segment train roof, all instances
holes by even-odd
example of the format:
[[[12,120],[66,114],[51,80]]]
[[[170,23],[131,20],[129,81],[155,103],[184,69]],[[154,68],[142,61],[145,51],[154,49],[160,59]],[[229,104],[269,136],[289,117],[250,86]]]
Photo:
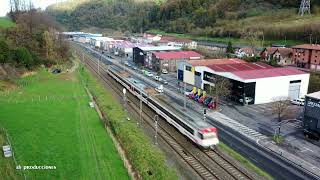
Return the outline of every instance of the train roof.
[[[174,101],[170,101],[167,99],[161,99],[161,97],[160,96],[150,95],[152,96],[148,98],[151,99],[157,103],[158,103],[162,106],[161,107],[166,109],[166,111],[170,112],[176,116],[184,122],[189,126],[200,131],[201,131],[208,128],[213,128],[214,126],[206,122],[201,118],[197,117],[199,116],[194,116],[191,114],[187,114],[177,107],[176,103]],[[148,95],[148,94],[145,89],[146,87],[141,81],[131,77],[128,77],[124,79],[126,79],[137,88],[140,90],[143,90],[143,92],[147,97]],[[175,109],[173,113],[171,109]]]

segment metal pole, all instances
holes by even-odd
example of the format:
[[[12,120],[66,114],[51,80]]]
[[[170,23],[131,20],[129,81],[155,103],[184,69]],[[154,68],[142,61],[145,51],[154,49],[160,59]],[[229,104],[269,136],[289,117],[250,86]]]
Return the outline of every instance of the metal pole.
[[[184,110],[186,110],[186,98],[185,94],[184,94],[186,92],[186,83],[184,81],[184,93],[183,92],[184,97]]]
[[[98,75],[100,75],[100,59],[98,59]]]
[[[155,123],[155,145],[159,144],[158,143],[158,115],[155,115],[154,119]]]
[[[142,125],[142,98],[143,98],[142,94],[142,90],[140,90],[140,123],[138,123],[141,128]]]

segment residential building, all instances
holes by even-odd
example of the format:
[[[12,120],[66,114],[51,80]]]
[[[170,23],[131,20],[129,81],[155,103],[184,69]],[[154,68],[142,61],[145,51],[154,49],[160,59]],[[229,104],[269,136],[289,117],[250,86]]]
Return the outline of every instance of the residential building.
[[[181,49],[180,47],[166,46],[151,46],[147,47],[134,47],[133,50],[133,62],[139,65],[141,65],[150,68],[151,70],[153,66],[152,63],[152,54],[153,52],[157,52],[176,51],[180,51]]]
[[[169,52],[153,52],[152,55],[152,63],[153,69],[157,71],[160,70],[165,69],[170,72],[176,72],[177,68],[177,63],[183,61],[199,59],[203,59],[203,56],[196,52],[192,51],[182,51],[174,52],[176,51],[171,51]]]
[[[293,61],[297,66],[298,67],[304,68],[316,71],[320,71],[320,44],[302,44],[304,45],[300,45],[292,47],[292,59]]]
[[[309,74],[294,68],[276,68],[260,62],[254,63],[249,63],[239,59],[219,59],[210,61],[200,60],[195,60],[179,63],[178,66],[180,73],[178,71],[178,79],[182,78],[184,82],[207,91],[215,84],[215,79],[218,77],[223,77],[229,79],[232,85],[232,89],[231,98],[238,102],[245,97],[252,99],[251,104],[260,104],[273,102],[278,97],[287,97],[294,99],[305,96],[307,93],[309,82]],[[181,66],[183,66],[182,73],[181,72]]]
[[[267,47],[269,48],[265,48],[260,54],[261,58],[265,61],[268,62],[273,59],[277,61],[277,64],[282,65],[290,65],[293,63],[291,59],[292,55],[292,49],[290,48],[285,48],[279,47],[281,48],[275,47]]]
[[[245,47],[238,49],[235,53],[237,58],[251,57],[255,57],[257,53],[257,50],[255,48],[249,47]]]

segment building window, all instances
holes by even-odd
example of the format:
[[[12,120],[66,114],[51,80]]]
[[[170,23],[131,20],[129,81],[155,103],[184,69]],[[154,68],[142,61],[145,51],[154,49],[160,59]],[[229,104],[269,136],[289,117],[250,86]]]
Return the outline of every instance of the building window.
[[[197,76],[201,76],[201,73],[199,72],[195,72],[196,77]]]
[[[190,66],[186,66],[186,70],[189,71],[191,71],[192,68]]]

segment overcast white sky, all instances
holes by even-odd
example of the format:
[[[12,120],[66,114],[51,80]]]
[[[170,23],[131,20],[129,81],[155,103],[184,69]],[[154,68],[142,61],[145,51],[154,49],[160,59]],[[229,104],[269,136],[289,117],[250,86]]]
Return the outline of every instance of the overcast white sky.
[[[48,6],[55,3],[60,2],[65,0],[31,0],[36,8],[41,7],[39,8],[44,9]],[[0,0],[0,16],[5,16],[6,14],[6,13],[10,11],[10,7],[9,4],[10,0]],[[26,2],[29,2],[29,0],[26,0]]]

